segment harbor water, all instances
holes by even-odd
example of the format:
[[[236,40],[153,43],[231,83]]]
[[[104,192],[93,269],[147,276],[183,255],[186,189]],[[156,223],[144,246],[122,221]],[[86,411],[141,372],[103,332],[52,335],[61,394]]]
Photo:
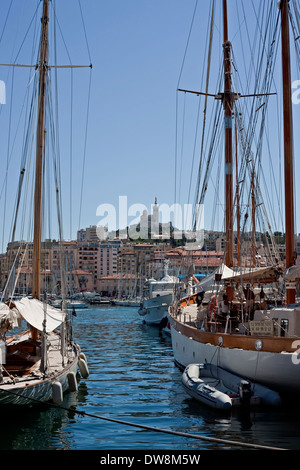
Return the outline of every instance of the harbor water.
[[[77,311],[73,323],[73,335],[87,357],[90,375],[87,380],[80,378],[77,392],[67,394],[62,405],[64,409],[44,405],[11,412],[2,418],[0,450],[126,450],[131,451],[144,449],[178,451],[227,450],[241,450],[246,443],[296,450],[300,449],[300,406],[284,406],[279,409],[262,409],[252,410],[248,413],[235,412],[227,415],[201,405],[186,394],[181,385],[181,372],[174,363],[170,336],[157,328],[143,324],[138,314],[138,309],[129,307],[100,306]],[[169,434],[159,430],[175,431],[186,435]],[[194,435],[210,438],[212,440],[196,439]],[[148,426],[155,429],[142,429],[138,425]],[[138,426],[131,426],[125,423],[131,423]],[[112,422],[103,418],[117,420]]]

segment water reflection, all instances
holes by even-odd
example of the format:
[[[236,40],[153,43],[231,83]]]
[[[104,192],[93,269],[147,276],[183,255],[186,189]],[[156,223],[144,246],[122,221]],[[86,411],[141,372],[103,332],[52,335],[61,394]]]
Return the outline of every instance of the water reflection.
[[[40,450],[62,448],[67,449],[72,447],[64,430],[76,416],[72,411],[65,410],[45,404],[36,406],[23,408],[19,410],[8,408],[2,412],[2,423],[5,427],[5,432],[1,433],[1,449],[10,450]],[[77,392],[67,393],[61,406],[76,409],[77,404]]]
[[[103,416],[155,427],[237,441],[244,441],[297,449],[300,443],[299,432],[300,415],[295,410],[251,411],[246,415],[238,411],[227,415],[201,405],[186,394],[181,384],[181,372],[174,364],[170,337],[141,322],[136,309],[117,307],[101,307],[77,312],[73,328],[74,336],[87,357],[90,374],[88,380],[80,379],[78,385],[78,392],[66,395],[63,405],[70,411],[50,407],[28,408],[20,412],[13,412],[4,420],[5,428],[0,444],[0,449],[85,449],[89,450],[114,449],[176,449],[180,450],[223,449],[229,447],[225,445],[155,432],[104,421],[96,418]],[[80,415],[74,411],[85,412],[91,415]]]

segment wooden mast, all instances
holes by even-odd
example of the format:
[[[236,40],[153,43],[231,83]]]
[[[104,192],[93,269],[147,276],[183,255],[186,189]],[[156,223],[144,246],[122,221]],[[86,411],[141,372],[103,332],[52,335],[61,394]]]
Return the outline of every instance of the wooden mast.
[[[286,268],[291,267],[295,262],[294,220],[294,209],[293,158],[293,120],[292,111],[291,88],[291,76],[290,53],[289,26],[289,0],[281,0],[280,6],[281,12],[281,27],[282,49],[282,67],[283,89],[283,105],[284,127],[284,163],[285,185],[285,208],[286,242]],[[286,298],[287,304],[291,304],[295,303],[295,288],[286,290]]]
[[[45,111],[46,85],[47,62],[48,54],[48,23],[49,19],[48,15],[49,9],[49,0],[43,0],[43,15],[41,19],[42,26],[40,50],[39,77],[38,117],[37,126],[36,149],[35,191],[34,194],[34,230],[33,253],[33,269],[32,292],[32,297],[39,299],[40,295],[40,262],[41,238],[42,198],[43,166],[44,144],[44,133]],[[37,334],[36,330],[33,330],[33,336]]]
[[[223,0],[223,12],[224,34],[224,42],[223,46],[224,50],[224,95],[223,102],[225,114],[224,120],[225,124],[225,189],[226,211],[226,255],[225,262],[228,267],[233,267],[233,188],[232,165],[233,161],[232,152],[232,111],[233,97],[231,81],[231,44],[228,40],[227,8],[227,0]]]

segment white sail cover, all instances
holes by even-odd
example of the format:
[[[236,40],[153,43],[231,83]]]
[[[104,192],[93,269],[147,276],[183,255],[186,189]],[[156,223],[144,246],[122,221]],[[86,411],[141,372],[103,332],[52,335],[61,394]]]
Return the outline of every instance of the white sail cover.
[[[222,276],[222,280],[232,277],[234,275],[234,271],[230,268],[228,268],[225,264],[221,264],[212,274],[201,281],[196,285],[196,289],[202,287],[205,291],[211,289],[214,284],[215,286],[215,275],[217,274],[221,274]]]
[[[9,316],[10,310],[10,309],[5,303],[1,302],[0,303],[0,318],[7,317]]]
[[[40,331],[43,331],[43,323],[46,309],[46,332],[51,332],[56,328],[60,326],[64,319],[64,313],[57,309],[36,299],[30,299],[26,297],[14,302],[19,312],[26,321],[32,326]]]

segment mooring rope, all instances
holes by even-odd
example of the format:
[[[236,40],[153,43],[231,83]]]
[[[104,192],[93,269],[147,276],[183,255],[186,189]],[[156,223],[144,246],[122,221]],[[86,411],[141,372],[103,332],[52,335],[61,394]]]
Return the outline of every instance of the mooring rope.
[[[57,408],[70,412],[72,412],[81,416],[86,416],[132,427],[136,427],[150,431],[163,433],[170,434],[187,438],[196,439],[211,442],[223,444],[233,446],[243,447],[255,449],[266,450],[288,450],[284,448],[282,448],[262,445],[217,438],[195,434],[188,433],[161,428],[154,427],[146,425],[134,423],[114,418],[104,417],[106,416],[97,415],[83,411],[79,411],[74,409],[59,405],[49,402],[44,402],[40,400],[30,397],[25,397],[37,403],[38,403]],[[24,395],[12,391],[4,390],[0,388],[0,392],[9,393],[14,395],[20,397],[24,398]]]

